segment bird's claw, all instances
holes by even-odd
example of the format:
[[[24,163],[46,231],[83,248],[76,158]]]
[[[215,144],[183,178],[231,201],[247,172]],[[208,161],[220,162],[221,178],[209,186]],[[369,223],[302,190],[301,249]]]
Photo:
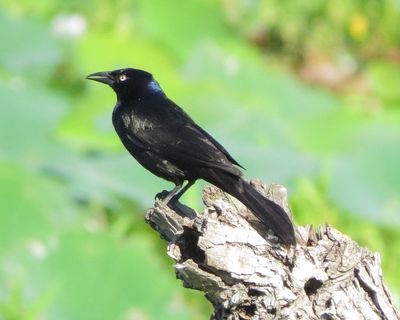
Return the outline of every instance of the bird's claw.
[[[155,200],[163,200],[168,196],[169,192],[170,191],[164,190],[160,192],[155,195]]]

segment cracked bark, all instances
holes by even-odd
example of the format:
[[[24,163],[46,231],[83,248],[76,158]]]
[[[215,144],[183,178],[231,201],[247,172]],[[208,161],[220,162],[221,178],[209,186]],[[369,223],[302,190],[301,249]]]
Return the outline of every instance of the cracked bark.
[[[379,254],[362,247],[330,226],[322,226],[317,232],[309,226],[300,226],[296,228],[297,246],[292,248],[283,248],[272,234],[261,226],[256,218],[238,201],[214,187],[206,187],[203,191],[203,201],[206,206],[202,213],[197,214],[191,209],[179,203],[170,208],[159,202],[147,212],[146,220],[168,243],[167,253],[175,262],[175,269],[177,277],[182,280],[185,287],[202,291],[215,308],[211,319],[370,319],[400,319],[400,314],[395,307],[390,293],[383,281]],[[251,183],[267,197],[281,205],[289,214],[286,188],[274,184],[268,188],[258,180]]]

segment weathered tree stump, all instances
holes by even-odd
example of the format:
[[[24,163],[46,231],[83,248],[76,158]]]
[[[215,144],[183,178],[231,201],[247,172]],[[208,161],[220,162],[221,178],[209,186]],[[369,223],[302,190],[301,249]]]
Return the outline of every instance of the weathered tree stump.
[[[175,268],[177,277],[182,280],[185,287],[202,291],[215,308],[211,319],[390,319],[400,319],[400,314],[393,304],[392,296],[383,281],[379,254],[362,247],[330,226],[325,226],[316,231],[309,226],[297,227],[297,247],[283,248],[278,242],[241,203],[214,187],[205,187],[203,197],[206,208],[198,215],[191,209],[178,203],[172,209],[157,201],[155,207],[147,212],[146,220],[168,243],[168,255],[176,261]],[[258,181],[252,181],[253,185],[263,194],[283,207],[289,213],[286,189],[278,184],[268,188]]]

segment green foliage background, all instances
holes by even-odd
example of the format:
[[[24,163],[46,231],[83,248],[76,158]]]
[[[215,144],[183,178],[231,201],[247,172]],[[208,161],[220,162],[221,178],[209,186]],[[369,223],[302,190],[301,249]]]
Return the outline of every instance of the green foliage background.
[[[381,254],[384,276],[398,302],[400,291],[400,273],[397,266],[400,258],[400,151],[400,68],[398,62],[400,35],[398,26],[400,7],[395,1],[346,1],[339,7],[331,1],[278,1],[212,0],[62,1],[3,0],[0,4],[0,246],[0,319],[207,319],[212,309],[199,294],[182,288],[172,272],[172,262],[165,257],[165,245],[143,221],[143,215],[156,193],[171,186],[142,169],[123,149],[113,130],[110,117],[115,98],[111,89],[83,80],[88,73],[129,66],[151,71],[171,98],[184,108],[200,124],[220,140],[247,169],[245,177],[284,184],[289,190],[292,207],[297,223],[318,225],[328,222],[360,243]],[[368,90],[329,90],[324,86],[308,84],[298,76],[299,65],[313,64],[313,57],[322,55],[331,62],[347,60],[368,85]],[[201,209],[200,194],[201,182],[183,198],[187,204]]]

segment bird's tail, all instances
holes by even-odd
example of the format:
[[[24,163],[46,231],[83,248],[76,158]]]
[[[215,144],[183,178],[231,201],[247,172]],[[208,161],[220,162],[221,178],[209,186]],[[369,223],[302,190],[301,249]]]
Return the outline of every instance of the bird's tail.
[[[228,193],[240,201],[253,212],[256,217],[268,228],[274,232],[283,243],[290,245],[295,245],[296,243],[293,226],[287,214],[282,207],[262,195],[251,185],[240,177],[238,177],[220,170],[212,169],[214,170],[207,170],[207,177],[202,178],[213,184],[224,191]]]

